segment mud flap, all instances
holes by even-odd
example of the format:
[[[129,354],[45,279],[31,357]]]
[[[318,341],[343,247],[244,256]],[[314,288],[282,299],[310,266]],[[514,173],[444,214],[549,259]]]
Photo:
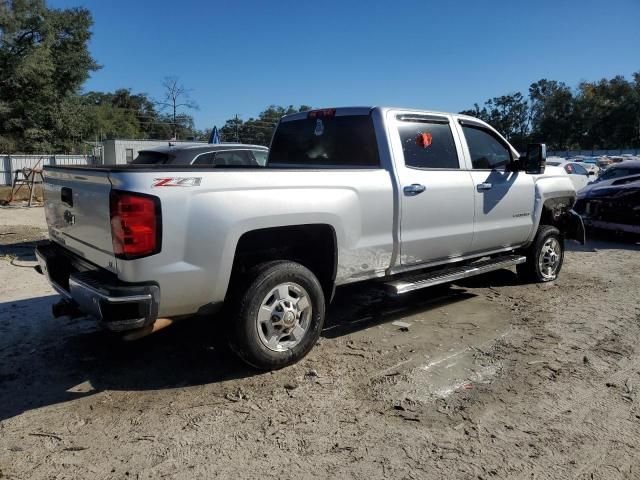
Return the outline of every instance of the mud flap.
[[[582,219],[580,215],[573,210],[570,210],[568,215],[565,236],[568,239],[572,239],[578,242],[583,245],[586,243],[586,237],[584,224]]]

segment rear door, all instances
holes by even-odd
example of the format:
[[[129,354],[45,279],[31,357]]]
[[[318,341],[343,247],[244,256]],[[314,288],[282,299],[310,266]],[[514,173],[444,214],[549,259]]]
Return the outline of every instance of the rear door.
[[[472,251],[479,252],[519,245],[526,242],[533,227],[533,212],[535,196],[534,182],[532,176],[522,172],[512,172],[507,169],[514,155],[507,143],[492,130],[476,122],[461,120],[459,124],[464,142],[464,151],[471,169],[475,199],[475,218]]]
[[[45,169],[44,181],[45,201],[45,213],[49,229],[50,239],[95,264],[112,271],[117,271],[111,235],[110,202],[111,185],[107,171],[87,169],[75,169],[67,167],[59,169]]]
[[[401,265],[406,266],[461,256],[469,252],[472,243],[474,212],[474,195],[471,174],[461,167],[459,140],[452,134],[450,116],[391,112],[387,121],[389,125],[395,162],[400,188],[400,215]]]

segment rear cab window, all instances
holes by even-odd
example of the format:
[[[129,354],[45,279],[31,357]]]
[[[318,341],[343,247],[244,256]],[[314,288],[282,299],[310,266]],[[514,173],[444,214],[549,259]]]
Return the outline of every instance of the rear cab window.
[[[146,151],[140,151],[138,155],[135,159],[130,162],[132,164],[166,164],[170,163],[175,157],[166,153],[162,152]]]
[[[373,121],[370,115],[341,115],[333,109],[308,112],[305,118],[281,121],[275,132],[269,153],[267,165],[289,166],[293,168],[316,168],[320,167],[335,168],[380,168],[380,163]]]

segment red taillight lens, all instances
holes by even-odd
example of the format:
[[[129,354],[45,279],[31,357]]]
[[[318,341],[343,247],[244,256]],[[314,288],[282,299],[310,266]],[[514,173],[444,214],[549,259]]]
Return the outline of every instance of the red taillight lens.
[[[111,229],[114,252],[117,257],[127,259],[146,256],[156,253],[160,250],[160,205],[157,197],[140,194],[116,191],[112,191],[110,199]]]

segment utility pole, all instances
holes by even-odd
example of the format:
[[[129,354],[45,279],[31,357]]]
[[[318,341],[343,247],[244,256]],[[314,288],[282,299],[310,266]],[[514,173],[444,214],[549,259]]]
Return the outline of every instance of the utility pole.
[[[235,116],[235,131],[236,129],[235,135],[236,143],[240,143],[239,134],[239,117],[237,113]]]

